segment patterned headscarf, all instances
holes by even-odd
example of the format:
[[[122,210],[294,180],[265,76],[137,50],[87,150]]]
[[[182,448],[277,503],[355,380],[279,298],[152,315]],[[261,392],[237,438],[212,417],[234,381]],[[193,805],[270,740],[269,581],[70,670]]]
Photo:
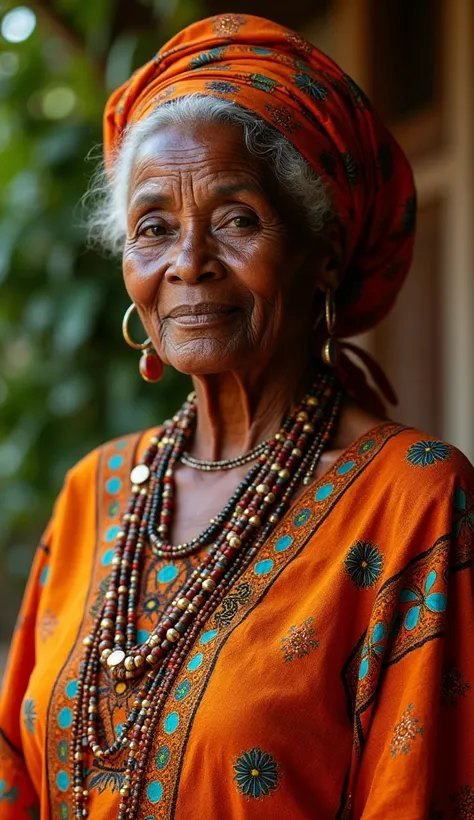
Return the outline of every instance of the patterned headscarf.
[[[400,147],[379,120],[365,95],[355,82],[328,57],[296,33],[270,21],[249,15],[224,14],[192,24],[170,40],[151,61],[136,71],[128,81],[111,95],[106,107],[104,120],[106,161],[110,170],[124,130],[129,124],[144,118],[161,104],[191,94],[209,95],[233,101],[256,114],[283,134],[306,159],[329,186],[336,211],[344,228],[346,265],[343,281],[337,292],[337,334],[342,337],[362,332],[372,327],[388,313],[405,278],[411,262],[416,211],[416,197],[411,169]]]

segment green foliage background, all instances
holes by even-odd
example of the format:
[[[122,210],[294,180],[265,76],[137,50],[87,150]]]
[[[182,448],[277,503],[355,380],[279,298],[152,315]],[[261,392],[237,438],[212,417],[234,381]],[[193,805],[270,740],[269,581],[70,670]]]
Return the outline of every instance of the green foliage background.
[[[182,26],[203,15],[199,0],[142,2],[135,0],[56,0],[33,7],[39,20],[35,30],[27,40],[16,45],[0,40],[0,524],[0,640],[9,634],[36,543],[46,523],[66,470],[85,454],[104,440],[157,423],[177,407],[189,386],[187,380],[169,369],[159,386],[142,383],[137,370],[138,354],[126,346],[121,335],[121,320],[128,301],[121,278],[120,263],[103,257],[87,248],[81,200],[95,165],[87,156],[101,142],[101,118],[107,94],[125,80],[134,68],[150,58],[165,40]],[[63,118],[48,117],[44,98],[60,100],[66,88],[76,96],[73,110]],[[0,4],[0,18],[16,4]]]

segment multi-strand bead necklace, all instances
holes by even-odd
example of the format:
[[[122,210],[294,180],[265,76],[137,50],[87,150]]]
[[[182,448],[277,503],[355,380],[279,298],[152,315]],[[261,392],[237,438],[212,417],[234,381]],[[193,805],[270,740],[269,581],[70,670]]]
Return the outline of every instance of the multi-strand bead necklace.
[[[88,817],[88,792],[86,788],[84,758],[88,752],[102,760],[124,754],[126,761],[117,820],[132,820],[138,813],[148,758],[162,710],[186,657],[203,626],[250,563],[287,510],[296,492],[311,481],[321,456],[333,434],[341,402],[341,390],[330,373],[320,374],[302,402],[287,418],[273,439],[261,445],[254,464],[224,508],[196,538],[176,546],[171,543],[175,488],[175,471],[189,447],[195,429],[197,412],[195,397],[192,393],[181,409],[150,442],[141,462],[131,471],[132,492],[117,541],[105,598],[89,634],[85,639],[73,720],[73,777],[75,818]],[[205,555],[144,643],[135,643],[144,550],[149,547],[156,556],[172,559],[192,555],[207,546]],[[122,682],[142,678],[131,710],[122,726],[121,734],[109,746],[100,733],[98,715],[99,678],[102,673]]]

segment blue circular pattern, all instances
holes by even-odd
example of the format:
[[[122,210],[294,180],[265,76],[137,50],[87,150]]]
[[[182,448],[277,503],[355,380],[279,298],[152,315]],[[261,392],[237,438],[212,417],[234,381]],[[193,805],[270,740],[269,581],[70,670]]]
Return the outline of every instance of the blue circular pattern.
[[[175,580],[178,575],[178,567],[172,564],[164,567],[158,572],[157,577],[158,582],[165,584],[169,583],[174,580]]]
[[[188,664],[188,667],[187,667],[189,671],[196,671],[199,667],[201,665],[203,658],[203,653],[199,653],[193,657]]]
[[[147,792],[147,796],[150,802],[154,804],[158,803],[161,799],[163,794],[163,789],[162,784],[158,781],[153,781],[148,785]]]
[[[114,552],[115,552],[114,548],[111,548],[106,551],[102,557],[101,562],[102,566],[106,567],[110,565],[114,556]]]
[[[201,637],[200,642],[201,645],[204,645],[213,640],[216,635],[217,635],[217,629],[212,629],[214,630],[209,630],[204,633]]]
[[[121,485],[121,480],[117,477],[111,477],[106,483],[106,491],[111,495],[116,495],[120,491]]]
[[[153,815],[147,815],[145,818],[145,820],[156,820],[155,816]]]
[[[123,449],[126,447],[127,443],[127,441],[125,440],[121,440],[115,444],[115,448],[118,449]]]
[[[266,559],[257,563],[254,570],[255,574],[260,576],[268,574],[272,570],[274,563],[273,559]]]
[[[58,789],[63,792],[67,791],[69,787],[70,780],[68,772],[64,770],[60,770],[57,775],[56,781]]]
[[[58,723],[61,729],[65,729],[69,728],[72,723],[73,715],[71,710],[69,707],[65,707],[59,712],[58,719]]]
[[[344,463],[339,467],[337,471],[338,475],[344,475],[351,471],[354,467],[355,466],[355,462],[353,461],[349,461]]]
[[[43,569],[40,576],[40,580],[39,582],[41,587],[44,587],[48,578],[49,574],[49,564],[43,568]]]
[[[145,643],[145,642],[149,636],[149,631],[145,629],[139,629],[136,635],[137,643],[141,644]]]
[[[120,531],[120,527],[116,525],[109,528],[105,536],[105,540],[110,543],[110,542],[114,541]]]
[[[293,523],[295,528],[298,528],[302,526],[307,523],[311,516],[311,510],[308,508],[304,508],[296,513]]]
[[[293,538],[289,535],[285,535],[280,537],[276,543],[274,548],[276,552],[282,552],[289,548],[293,542]]]
[[[167,717],[164,722],[164,729],[167,734],[172,734],[177,728],[179,724],[179,716],[177,712],[171,712]]]
[[[175,700],[179,702],[185,699],[191,690],[191,686],[190,681],[186,679],[179,684],[176,690],[175,695]]]
[[[121,455],[116,455],[112,456],[109,460],[108,465],[111,470],[116,470],[120,468],[123,464],[124,462],[124,457]]]
[[[66,693],[67,697],[72,699],[76,696],[78,688],[78,681],[76,680],[72,680],[67,684],[66,689]]]
[[[326,500],[331,494],[333,492],[334,486],[333,484],[326,484],[318,489],[315,495],[315,501],[320,502]]]
[[[155,760],[157,769],[161,771],[165,768],[170,758],[170,751],[168,746],[164,745],[158,749]]]

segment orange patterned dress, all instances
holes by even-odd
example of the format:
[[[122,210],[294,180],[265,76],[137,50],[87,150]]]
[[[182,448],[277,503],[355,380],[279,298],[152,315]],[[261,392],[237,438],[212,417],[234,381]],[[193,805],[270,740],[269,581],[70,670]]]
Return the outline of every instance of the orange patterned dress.
[[[454,447],[386,421],[352,445],[320,480],[306,488],[200,634],[170,694],[155,737],[140,810],[140,820],[252,820],[332,820],[348,818],[368,820],[472,820],[474,816],[474,610],[473,582],[474,528],[474,470]],[[130,490],[129,473],[149,441],[150,432],[104,445],[80,462],[69,474],[36,557],[14,638],[0,706],[0,820],[72,820],[71,729],[82,643],[104,591],[121,515]],[[149,555],[144,563],[140,626],[142,641],[198,559],[169,562]],[[112,764],[90,758],[87,763],[91,819],[116,819],[123,762],[119,756]],[[133,696],[134,683],[114,682],[104,671],[100,688],[100,721],[108,739],[117,734]]]

